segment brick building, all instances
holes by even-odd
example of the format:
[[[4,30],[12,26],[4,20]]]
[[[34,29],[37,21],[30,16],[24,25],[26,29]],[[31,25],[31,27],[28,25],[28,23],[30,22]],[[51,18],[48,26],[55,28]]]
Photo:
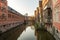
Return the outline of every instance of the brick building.
[[[57,38],[58,36],[58,39],[57,40],[59,39],[60,40],[60,0],[52,0],[53,4],[53,21],[54,33]]]
[[[35,15],[35,20],[36,22],[40,22],[40,17],[39,12],[39,8],[38,6],[34,13]]]
[[[46,28],[47,27],[52,27],[52,1],[50,0],[51,1],[47,0],[43,0],[42,2],[43,8],[42,6],[43,10],[43,20]]]
[[[43,20],[43,16],[42,5],[42,0],[39,1],[39,6],[37,8],[34,13],[35,13],[35,20],[37,23],[38,21],[40,25],[41,24],[40,27],[43,27],[41,25],[44,25]]]
[[[43,1],[42,6],[43,4],[43,17],[45,25],[45,26],[47,30],[48,31],[57,39],[55,40],[60,40],[60,23],[59,25],[60,20],[59,22],[60,16],[59,18],[60,13],[59,15],[60,11],[59,13],[60,7],[60,0],[41,0]]]
[[[60,40],[60,0],[40,0],[39,2],[38,13],[37,13],[37,10],[35,10],[35,16],[36,20],[38,20],[38,16],[40,17],[39,20],[40,18],[40,23],[44,24],[44,28],[46,28],[46,30],[52,34],[56,39],[56,40]],[[39,15],[36,15],[38,14],[39,13]]]
[[[18,12],[7,5],[7,0],[0,0],[0,32],[4,32],[8,30],[17,26],[18,25],[22,24],[24,22],[25,16],[24,16]]]
[[[0,0],[0,20],[6,20],[8,17],[8,11],[7,10],[8,8],[7,4],[7,0]]]

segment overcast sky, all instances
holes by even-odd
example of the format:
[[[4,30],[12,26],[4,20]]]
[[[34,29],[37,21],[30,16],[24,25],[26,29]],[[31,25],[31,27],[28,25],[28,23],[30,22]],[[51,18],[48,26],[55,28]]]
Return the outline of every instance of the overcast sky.
[[[25,15],[27,12],[29,16],[34,15],[34,11],[38,5],[38,0],[6,0],[8,1],[8,5],[12,8],[24,15]]]

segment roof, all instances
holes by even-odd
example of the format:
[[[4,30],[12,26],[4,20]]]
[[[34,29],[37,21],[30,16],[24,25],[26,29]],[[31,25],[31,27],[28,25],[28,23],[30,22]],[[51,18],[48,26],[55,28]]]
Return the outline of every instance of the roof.
[[[17,15],[23,16],[25,15],[23,15],[12,8],[8,6],[8,11],[9,11]]]

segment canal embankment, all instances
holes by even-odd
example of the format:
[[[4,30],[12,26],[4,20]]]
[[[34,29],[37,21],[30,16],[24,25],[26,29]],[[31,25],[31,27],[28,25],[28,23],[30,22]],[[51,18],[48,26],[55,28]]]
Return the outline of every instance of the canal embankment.
[[[19,25],[5,32],[1,34],[0,35],[0,40],[17,40],[17,39],[23,31],[24,29],[25,31],[26,26],[22,24],[20,25]]]

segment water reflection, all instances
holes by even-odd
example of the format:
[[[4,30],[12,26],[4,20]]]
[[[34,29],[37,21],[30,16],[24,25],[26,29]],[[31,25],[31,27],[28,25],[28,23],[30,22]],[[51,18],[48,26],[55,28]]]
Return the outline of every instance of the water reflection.
[[[17,27],[12,29],[9,31],[8,31],[0,36],[0,40],[55,40],[55,39],[50,33],[46,31],[41,29],[40,27],[39,30],[35,30],[34,27],[35,26],[28,26],[27,29],[25,25],[19,25],[21,26],[17,26]],[[25,29],[26,29],[26,30],[25,31]]]
[[[30,26],[25,29],[27,30],[24,30],[20,36],[19,36],[17,40],[36,40],[35,35],[34,36],[35,32],[33,26]]]

